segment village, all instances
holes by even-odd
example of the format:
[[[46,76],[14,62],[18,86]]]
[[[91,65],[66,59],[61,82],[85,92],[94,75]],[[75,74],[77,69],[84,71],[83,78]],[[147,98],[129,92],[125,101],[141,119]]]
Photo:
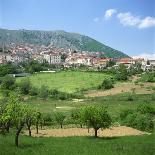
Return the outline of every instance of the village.
[[[48,46],[46,46],[42,45],[42,46],[30,44],[17,44],[11,43],[7,48],[7,52],[4,52],[2,48],[2,52],[0,52],[0,64],[3,64],[9,62],[16,64],[30,60],[35,60],[39,62],[40,63],[46,62],[49,64],[61,65],[65,67],[65,68],[69,68],[74,66],[78,67],[81,66],[85,66],[92,69],[104,69],[110,67],[107,65],[109,62],[113,62],[113,63],[112,67],[117,68],[121,64],[125,65],[127,69],[128,69],[133,66],[134,66],[135,68],[136,64],[140,64],[142,70],[144,71],[155,70],[155,59],[134,58],[129,57],[127,58],[109,58],[103,57],[104,52],[97,52],[81,51],[68,48],[69,49],[59,48],[58,48],[52,45]]]

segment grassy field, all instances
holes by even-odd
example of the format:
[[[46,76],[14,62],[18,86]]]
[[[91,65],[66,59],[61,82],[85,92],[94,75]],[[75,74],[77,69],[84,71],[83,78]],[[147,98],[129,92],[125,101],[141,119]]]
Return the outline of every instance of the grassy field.
[[[60,91],[71,93],[84,89],[90,89],[96,87],[100,84],[102,83],[103,79],[110,76],[103,73],[88,72],[70,71],[60,71],[62,72],[50,73],[39,73],[31,76],[30,79],[30,80],[34,86],[39,87],[42,85],[44,85],[50,88],[51,89],[56,89]],[[23,78],[18,78],[17,81],[19,81]]]
[[[63,100],[65,101],[49,99],[47,100],[40,100],[39,98],[35,98],[25,101],[27,103],[31,106],[36,108],[40,111],[44,113],[51,113],[54,111],[60,111],[68,113],[74,108],[80,108],[84,106],[91,105],[103,105],[107,107],[109,112],[114,116],[118,116],[121,110],[128,108],[132,109],[137,107],[138,105],[142,103],[146,103],[151,104],[154,108],[155,106],[155,99],[153,98],[153,94],[134,94],[133,97],[133,101],[128,101],[129,93],[123,93],[121,94],[116,94],[118,95],[100,97],[92,98],[87,98],[79,102],[75,102],[72,100]],[[62,107],[60,108],[55,108],[57,107]]]
[[[56,138],[52,137],[46,138],[34,138],[26,136],[21,136],[20,139],[20,144],[19,148],[16,148],[13,143],[14,137],[14,135],[8,135],[4,136],[0,135],[0,155],[105,155],[154,155],[155,153],[155,135],[153,134],[154,135],[136,136],[117,137],[111,138],[99,138],[95,139],[92,137],[76,137]]]

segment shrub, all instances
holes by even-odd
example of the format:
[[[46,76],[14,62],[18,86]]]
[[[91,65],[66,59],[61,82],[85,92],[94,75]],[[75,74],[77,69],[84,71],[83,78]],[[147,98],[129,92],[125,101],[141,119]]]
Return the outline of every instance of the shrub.
[[[127,101],[133,101],[134,99],[132,94],[129,94],[127,98]]]
[[[19,88],[22,94],[27,95],[29,94],[31,88],[31,84],[29,79],[23,79],[19,84]]]
[[[35,87],[31,87],[30,92],[29,90],[29,94],[32,96],[34,96],[38,95],[38,89]]]
[[[99,89],[110,89],[114,87],[113,82],[111,79],[104,79],[102,83],[99,87]]]
[[[47,99],[49,94],[49,92],[47,86],[42,85],[39,91],[39,97],[43,99]]]
[[[150,115],[138,113],[132,113],[134,114],[130,114],[127,116],[125,121],[126,125],[140,130],[143,131],[145,131],[152,132],[154,128],[154,124],[152,118],[151,119]]]

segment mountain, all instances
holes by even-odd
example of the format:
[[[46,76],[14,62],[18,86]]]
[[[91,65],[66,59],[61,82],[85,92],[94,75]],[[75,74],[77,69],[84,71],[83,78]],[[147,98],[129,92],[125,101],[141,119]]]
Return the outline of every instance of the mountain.
[[[44,45],[48,46],[49,45],[53,45],[60,48],[71,48],[77,50],[89,51],[102,52],[104,56],[114,58],[130,57],[128,55],[124,54],[124,53],[107,46],[91,38],[90,37],[75,33],[71,33],[63,31],[49,31],[29,30],[14,30],[0,29],[0,45],[2,45],[2,43],[9,44],[10,42],[17,43],[27,43],[40,45]]]

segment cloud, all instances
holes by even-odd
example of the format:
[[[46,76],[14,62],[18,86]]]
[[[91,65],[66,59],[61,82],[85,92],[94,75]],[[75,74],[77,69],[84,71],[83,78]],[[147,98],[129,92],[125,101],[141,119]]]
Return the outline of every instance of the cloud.
[[[153,17],[151,17],[149,16],[142,19],[138,16],[135,16],[133,15],[129,12],[125,13],[121,13],[117,14],[117,18],[119,19],[121,24],[125,26],[133,26],[138,28],[141,29],[147,28],[155,26],[155,18]]]
[[[155,18],[151,17],[147,16],[149,17],[147,17],[140,21],[142,22],[139,24],[139,28],[146,28],[155,26]]]
[[[155,59],[155,52],[150,54],[146,53],[143,53],[137,56],[133,56],[133,58],[138,58],[151,59]]]
[[[113,15],[117,13],[117,10],[115,9],[108,9],[105,13],[104,18],[106,19],[104,20],[109,20]]]
[[[98,22],[99,20],[99,18],[97,17],[93,19],[94,22]]]

